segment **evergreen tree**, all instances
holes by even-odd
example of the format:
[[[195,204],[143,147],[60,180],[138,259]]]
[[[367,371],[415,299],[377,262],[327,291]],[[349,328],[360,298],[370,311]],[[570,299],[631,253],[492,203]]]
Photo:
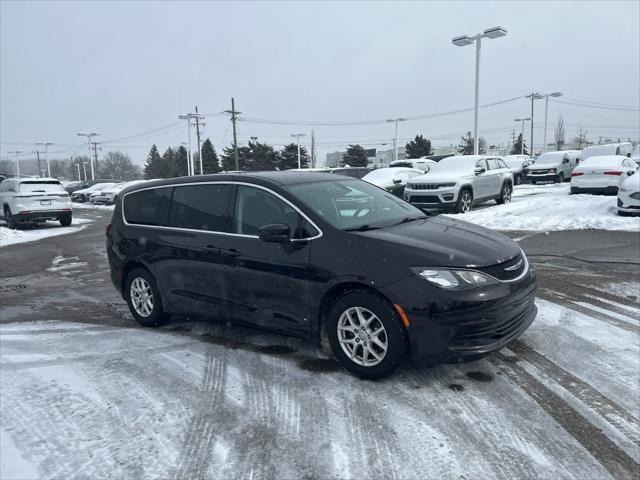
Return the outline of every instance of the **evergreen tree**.
[[[267,144],[256,141],[249,141],[248,150],[246,160],[246,168],[250,171],[264,171],[275,170],[278,163],[279,156],[272,146]]]
[[[297,144],[293,143],[290,143],[283,148],[279,153],[278,169],[281,170],[293,169],[298,168],[298,155]],[[300,148],[301,168],[309,168],[309,156],[305,147],[301,146]]]
[[[512,154],[521,154],[522,151],[524,155],[529,155],[526,144],[525,142],[523,147],[523,142],[524,142],[522,133],[520,133],[510,152]]]
[[[203,174],[210,174],[217,173],[221,171],[220,163],[219,162],[219,158],[211,141],[207,138],[202,145],[201,150],[202,154],[203,168]]]
[[[225,171],[235,171],[236,169],[235,163],[234,150],[232,146],[231,147],[223,149],[223,153],[221,158],[222,170]],[[238,168],[241,172],[247,170],[246,163],[249,147],[238,147]]]
[[[426,139],[421,135],[416,135],[415,139],[406,144],[406,158],[410,159],[414,159],[433,154],[432,153],[431,144],[430,140]]]
[[[162,158],[159,153],[156,145],[154,144],[151,148],[148,155],[143,169],[144,179],[165,178],[165,173],[166,169]]]
[[[188,172],[188,166],[187,168],[188,158],[188,153],[185,147],[181,145],[174,151],[170,162],[168,166],[168,176],[171,177],[187,176]]]
[[[474,139],[471,134],[470,130],[466,135],[461,137],[461,143],[458,147],[457,151],[463,155],[474,155]],[[480,136],[478,143],[478,154],[486,154],[486,139]]]
[[[343,157],[341,162],[341,166],[361,167],[365,167],[368,165],[368,161],[365,149],[361,146],[356,144],[357,145],[349,145]]]

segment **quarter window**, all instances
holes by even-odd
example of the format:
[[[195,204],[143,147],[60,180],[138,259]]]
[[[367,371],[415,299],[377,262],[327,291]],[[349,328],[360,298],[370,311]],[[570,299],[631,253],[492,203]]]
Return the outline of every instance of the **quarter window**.
[[[174,227],[227,233],[231,232],[231,223],[229,213],[229,202],[232,186],[228,184],[206,184],[204,185],[191,185],[175,187],[170,216],[170,226]]]
[[[168,217],[171,200],[171,196],[173,188],[157,188],[138,191],[127,194],[124,200],[123,208],[125,220],[129,223],[135,224],[165,226],[168,224]]]
[[[292,238],[301,239],[315,236],[318,232],[296,209],[267,191],[257,188],[246,186],[239,186],[237,190],[234,217],[234,233],[257,236],[259,228],[265,225],[279,223],[289,226]]]

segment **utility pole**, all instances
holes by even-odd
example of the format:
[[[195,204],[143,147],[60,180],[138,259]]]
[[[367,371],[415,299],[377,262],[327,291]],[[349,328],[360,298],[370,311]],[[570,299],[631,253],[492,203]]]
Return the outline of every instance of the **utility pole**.
[[[188,138],[187,172],[187,176],[195,175],[195,171],[192,159],[191,134],[191,127],[193,119],[204,119],[204,116],[197,113],[186,113],[188,114],[179,115],[178,118],[183,120],[187,120]]]
[[[91,142],[92,147],[93,145],[94,159],[96,169],[98,169],[98,157],[97,152],[98,148],[97,145],[100,145],[100,142]],[[102,148],[99,149],[102,150]]]
[[[518,118],[513,120],[517,122],[522,122],[521,145],[521,154],[524,154],[524,125],[526,121],[532,121],[532,117],[529,117],[525,118]],[[532,150],[530,146],[530,155],[533,156]]]
[[[200,127],[198,111],[198,107],[196,105],[195,108],[195,114],[196,112],[195,121],[196,129],[197,141],[198,145],[199,159],[200,175],[203,175],[203,164],[201,147],[200,132]]]
[[[48,153],[48,148],[49,146],[55,144],[51,142],[37,142],[36,145],[41,145],[45,147],[45,156],[47,167],[47,173],[48,177],[51,177],[51,173],[49,160]]]
[[[531,118],[530,133],[530,153],[533,158],[534,154],[533,138],[534,126],[534,100],[543,98],[543,96],[536,92],[533,92],[525,97],[531,99],[531,113],[530,120]]]
[[[297,137],[297,153],[298,165],[298,169],[302,169],[301,162],[301,158],[300,141],[300,137],[304,137],[306,135],[301,133],[296,133],[298,134],[292,134],[291,137]]]
[[[237,112],[235,109],[235,104],[233,96],[231,99],[231,110],[226,110],[222,113],[227,113],[231,115],[231,119],[233,127],[233,143],[234,151],[235,167],[236,171],[239,170],[239,163],[237,143],[237,128],[236,126],[237,116],[243,112]]]
[[[315,149],[315,138],[314,131],[312,128],[311,133],[311,167],[315,169],[316,164]]]
[[[87,181],[87,177],[86,166],[88,162],[82,162],[83,164],[83,168],[85,181]]]
[[[91,161],[92,156],[91,147],[91,138],[100,135],[99,133],[87,133],[81,132],[76,135],[81,136],[87,137],[89,152],[89,157],[91,165],[91,168],[92,180],[95,180],[95,171],[93,161]],[[87,180],[86,176],[86,172],[85,175],[85,180]]]
[[[515,145],[516,134],[515,133],[515,129],[513,129],[512,132],[512,139],[511,144],[512,146]]]
[[[394,146],[394,161],[399,159],[398,158],[398,122],[408,120],[405,118],[398,118],[394,119],[387,119],[386,122],[391,123],[395,123],[395,134],[393,142]]]
[[[15,154],[16,162],[17,176],[20,177],[20,173],[19,160],[18,155],[19,155],[24,152],[22,151],[9,151],[8,154]]]
[[[40,151],[36,150],[31,153],[35,153],[37,157],[37,171],[41,173],[43,169],[42,170],[39,154],[41,153],[45,153],[44,151]],[[49,175],[50,177],[50,174]]]

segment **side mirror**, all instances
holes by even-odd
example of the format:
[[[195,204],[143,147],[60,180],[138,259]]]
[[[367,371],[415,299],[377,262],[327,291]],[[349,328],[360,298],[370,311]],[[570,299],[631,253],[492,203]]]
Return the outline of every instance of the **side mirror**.
[[[402,179],[398,178],[394,178],[393,181],[394,184],[397,185],[402,183]]]
[[[259,239],[265,242],[272,243],[288,243],[290,240],[290,229],[287,225],[279,223],[274,224],[268,224],[263,226],[258,229],[258,233]]]
[[[627,171],[627,175],[630,176],[634,175],[635,173],[635,171],[631,170],[629,171]]]
[[[476,176],[485,173],[486,169],[481,167],[477,167],[474,169],[474,173]]]

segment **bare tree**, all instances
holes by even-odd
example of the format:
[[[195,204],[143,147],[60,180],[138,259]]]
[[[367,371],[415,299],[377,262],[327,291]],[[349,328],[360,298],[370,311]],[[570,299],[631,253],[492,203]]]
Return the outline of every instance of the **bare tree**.
[[[577,129],[576,133],[573,138],[573,144],[574,148],[578,149],[582,149],[588,145],[588,143],[587,132],[583,130],[581,126]]]
[[[14,167],[14,163],[13,161],[4,159],[5,160],[0,160],[0,174],[13,174],[15,169]]]
[[[556,126],[554,132],[555,142],[556,146],[556,150],[561,150],[565,143],[565,135],[564,120],[562,116],[563,115],[559,115]]]
[[[130,180],[140,178],[141,174],[140,168],[132,163],[128,155],[118,151],[111,151],[106,154],[101,162],[100,171],[100,175],[102,178],[118,180]]]

